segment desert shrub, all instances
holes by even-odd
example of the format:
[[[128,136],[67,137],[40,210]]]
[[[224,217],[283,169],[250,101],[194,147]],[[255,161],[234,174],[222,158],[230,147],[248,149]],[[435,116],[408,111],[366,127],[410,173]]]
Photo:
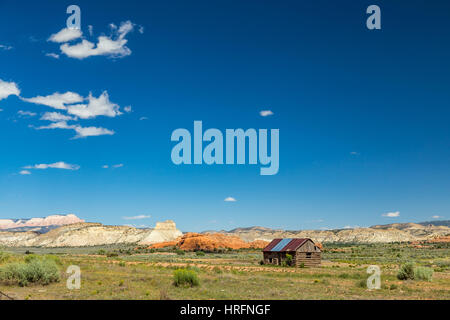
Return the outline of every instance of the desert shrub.
[[[62,266],[62,262],[61,262],[60,258],[54,255],[47,255],[43,257],[43,259],[50,260],[54,262],[59,266]]]
[[[260,265],[264,265],[264,260],[260,260],[259,263]]]
[[[99,249],[101,250],[98,250],[97,254],[100,255],[105,255],[106,253],[107,252],[103,249]]]
[[[301,268],[305,268],[305,264],[303,262],[298,266]]]
[[[285,262],[286,260],[286,265],[291,266],[293,262],[293,256],[290,254],[286,254],[286,258]]]
[[[109,252],[105,255],[108,257],[118,257],[118,253],[114,252]]]
[[[127,264],[123,261],[120,261],[119,264],[120,267],[125,267],[126,265]]]
[[[196,255],[199,256],[203,256],[206,254],[202,251],[196,251]]]
[[[367,288],[367,281],[364,279],[362,279],[357,282],[357,287],[363,288]]]
[[[0,264],[7,262],[10,258],[10,254],[6,253],[7,252],[0,251]]]
[[[224,273],[223,272],[220,268],[216,267],[214,267],[213,271],[218,274]]]
[[[185,251],[181,250],[182,249],[178,249],[175,251],[177,255],[185,255]]]
[[[1,267],[0,268],[0,282],[16,283],[22,286],[26,286],[31,283],[37,283],[42,285],[46,285],[51,283],[60,281],[60,273],[57,264],[50,259],[43,259],[35,258],[28,262],[14,263],[10,263]]]
[[[418,280],[432,281],[433,271],[433,269],[432,268],[424,267],[416,267],[414,270],[414,278]]]
[[[191,286],[189,287],[198,286],[199,284],[199,280],[197,274],[194,270],[182,269],[178,269],[174,271],[173,278],[173,284],[176,286]]]
[[[342,273],[341,275],[340,273],[338,277],[343,279],[347,279],[351,277],[348,273]]]
[[[391,284],[389,288],[390,290],[394,290],[398,288],[399,287],[395,284]]]
[[[411,279],[409,280],[414,280],[414,265],[412,262],[408,262],[408,263],[403,264],[397,274],[397,278],[400,280],[406,280]]]

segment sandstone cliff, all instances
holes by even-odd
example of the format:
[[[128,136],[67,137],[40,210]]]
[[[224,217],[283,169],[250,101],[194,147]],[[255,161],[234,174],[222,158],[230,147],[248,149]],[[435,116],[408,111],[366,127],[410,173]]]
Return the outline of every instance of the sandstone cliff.
[[[260,227],[240,228],[229,231],[221,231],[222,234],[236,235],[246,241],[251,241],[260,240],[269,241],[275,238],[310,238],[316,242],[335,242],[350,243],[354,242],[361,243],[377,243],[398,242],[421,241],[427,241],[439,237],[444,237],[450,235],[450,228],[446,226],[423,225],[412,223],[407,223],[403,224],[396,224],[376,226],[364,228],[326,230],[305,230],[295,231],[277,230]]]
[[[128,243],[149,244],[173,240],[182,235],[173,221],[159,222],[154,229],[137,229],[132,227],[122,226],[107,226],[97,223],[80,223],[63,226],[52,230],[44,234],[32,232],[10,232],[6,231],[0,232],[0,246],[28,246],[51,247],[65,247],[88,246],[104,245]]]

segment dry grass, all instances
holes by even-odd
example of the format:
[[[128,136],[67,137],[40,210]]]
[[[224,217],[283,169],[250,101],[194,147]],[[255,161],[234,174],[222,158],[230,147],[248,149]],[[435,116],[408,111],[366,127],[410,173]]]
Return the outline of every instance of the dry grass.
[[[432,281],[401,281],[396,278],[398,263],[380,263],[382,271],[382,288],[378,290],[369,290],[360,284],[365,282],[368,276],[366,272],[367,264],[351,261],[344,262],[331,260],[343,260],[340,252],[338,258],[324,261],[322,267],[298,269],[258,265],[260,252],[242,252],[227,254],[208,254],[198,259],[189,253],[184,256],[149,254],[140,254],[115,257],[83,254],[67,254],[59,256],[62,263],[61,270],[65,270],[69,265],[79,265],[82,271],[82,285],[80,290],[67,290],[66,285],[67,276],[64,272],[62,282],[43,286],[20,287],[0,284],[0,290],[18,299],[242,299],[246,300],[259,299],[450,299],[450,273],[448,269],[435,271]],[[172,285],[174,270],[181,267],[194,269],[200,280],[200,286],[192,287],[177,287]],[[436,257],[431,259],[445,259],[449,251],[445,251],[442,258]]]

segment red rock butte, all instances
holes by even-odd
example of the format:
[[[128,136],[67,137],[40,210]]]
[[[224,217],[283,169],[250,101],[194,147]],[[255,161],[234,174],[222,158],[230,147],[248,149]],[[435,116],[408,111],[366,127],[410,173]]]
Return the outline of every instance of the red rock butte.
[[[173,246],[185,251],[213,251],[219,249],[236,249],[253,248],[262,249],[270,242],[260,240],[256,240],[251,242],[246,242],[237,236],[233,236],[216,233],[198,234],[200,233],[187,233],[173,241],[164,242],[151,245],[149,248],[163,248]]]

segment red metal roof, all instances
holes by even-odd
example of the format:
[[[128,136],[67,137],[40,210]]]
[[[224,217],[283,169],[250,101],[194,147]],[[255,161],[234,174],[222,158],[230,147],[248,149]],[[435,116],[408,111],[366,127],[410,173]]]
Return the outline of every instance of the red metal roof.
[[[290,239],[290,241],[280,249],[279,247],[278,250],[272,250],[283,240],[288,240],[286,239],[273,239],[263,250],[263,252],[269,252],[274,251],[281,252],[294,251],[296,250],[310,239],[306,238],[293,238],[295,239]]]
[[[272,248],[276,246],[282,239],[273,239],[263,250],[263,252],[270,252]]]
[[[296,238],[297,239],[293,239],[280,251],[294,251],[305,243],[308,239]]]

